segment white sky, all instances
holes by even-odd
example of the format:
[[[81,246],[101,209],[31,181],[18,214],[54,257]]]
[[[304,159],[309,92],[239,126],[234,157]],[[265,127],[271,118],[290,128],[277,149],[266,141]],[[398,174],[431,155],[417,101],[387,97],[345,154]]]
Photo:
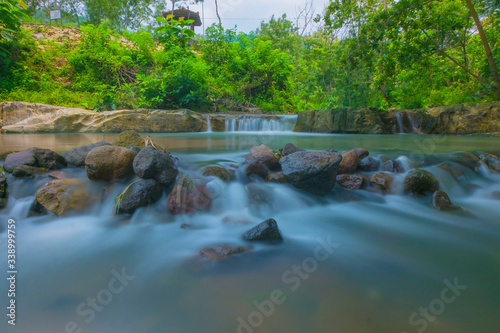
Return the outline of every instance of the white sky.
[[[261,21],[266,21],[270,19],[273,14],[279,18],[283,13],[287,14],[288,19],[294,22],[297,12],[297,7],[303,8],[308,1],[306,0],[218,0],[219,8],[222,24],[226,28],[233,28],[236,24],[238,31],[249,32],[259,27]],[[215,10],[215,0],[205,0],[204,6],[205,28],[218,21]],[[322,14],[330,0],[312,0],[316,14]],[[200,12],[201,18],[203,5],[199,4],[197,5],[190,5],[191,10]],[[202,33],[202,27],[196,27],[196,33]],[[181,0],[178,4],[182,4]]]

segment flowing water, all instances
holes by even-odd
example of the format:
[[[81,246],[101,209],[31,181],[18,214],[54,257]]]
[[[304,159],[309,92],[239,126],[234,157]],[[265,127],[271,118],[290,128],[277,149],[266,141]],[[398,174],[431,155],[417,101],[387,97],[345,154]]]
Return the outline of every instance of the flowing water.
[[[236,179],[227,184],[215,179],[206,179],[214,201],[210,212],[186,216],[171,216],[166,210],[166,195],[154,206],[138,210],[131,218],[112,217],[114,198],[127,184],[123,183],[113,188],[109,196],[91,206],[86,213],[64,217],[46,216],[26,217],[36,190],[49,180],[45,175],[26,180],[7,178],[11,189],[7,207],[0,212],[0,252],[7,251],[6,228],[9,217],[16,220],[18,268],[17,293],[18,315],[16,328],[8,326],[4,313],[0,325],[0,332],[44,333],[75,332],[104,333],[145,333],[288,332],[386,333],[390,332],[491,333],[498,332],[500,260],[500,202],[497,196],[500,189],[500,174],[491,173],[483,165],[477,172],[455,162],[454,151],[499,151],[500,138],[411,135],[318,135],[286,133],[242,133],[152,134],[153,139],[178,157],[181,171],[196,175],[203,166],[216,163],[232,168],[243,161],[251,146],[264,143],[277,150],[289,141],[302,148],[316,150],[333,148],[339,151],[360,147],[370,150],[371,157],[398,159],[408,169],[412,163],[427,163],[424,168],[435,174],[453,202],[469,210],[470,215],[440,212],[430,207],[428,198],[417,198],[404,194],[400,184],[395,194],[385,196],[367,191],[352,192],[335,187],[330,195],[320,198],[303,193],[288,185],[246,181],[236,169]],[[281,245],[251,244],[252,251],[212,262],[201,260],[198,254],[201,248],[218,244],[247,245],[241,239],[242,233],[266,218],[275,218],[285,239]],[[72,147],[102,140],[113,141],[116,135],[94,134],[4,135],[0,138],[0,151],[22,149],[36,145],[61,152]],[[457,179],[433,165],[445,160],[462,174]],[[7,283],[4,278],[0,282],[0,303],[6,305]],[[71,175],[85,177],[83,169],[68,169]],[[96,184],[90,189],[98,198],[103,186]],[[403,174],[396,174],[396,183],[401,184]]]

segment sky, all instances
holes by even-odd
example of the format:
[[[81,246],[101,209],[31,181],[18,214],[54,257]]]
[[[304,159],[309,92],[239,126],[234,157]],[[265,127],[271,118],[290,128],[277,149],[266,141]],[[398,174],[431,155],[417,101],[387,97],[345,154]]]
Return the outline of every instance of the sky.
[[[224,28],[233,28],[236,24],[238,30],[247,33],[259,27],[261,21],[268,21],[272,15],[279,17],[285,12],[288,18],[294,22],[297,15],[297,7],[303,8],[308,1],[306,0],[218,0],[219,8],[219,12]],[[204,5],[198,4],[189,6],[190,10],[200,13],[201,18],[204,6],[205,28],[218,21],[215,10],[215,0],[205,0]],[[312,0],[316,14],[322,14],[330,0]],[[202,33],[202,26],[195,29],[197,33]],[[182,4],[181,0],[178,4]]]

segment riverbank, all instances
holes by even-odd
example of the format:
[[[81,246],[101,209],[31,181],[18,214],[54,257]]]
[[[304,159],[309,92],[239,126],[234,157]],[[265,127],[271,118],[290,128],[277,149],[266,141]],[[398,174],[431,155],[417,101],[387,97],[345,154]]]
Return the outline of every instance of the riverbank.
[[[149,133],[175,133],[249,131],[288,131],[318,133],[385,134],[441,134],[464,135],[474,134],[487,135],[500,135],[500,101],[480,104],[462,104],[423,109],[385,111],[373,108],[342,108],[330,110],[314,110],[298,112],[298,116],[234,112],[222,113],[205,113],[188,110],[167,110],[145,109],[96,112],[90,110],[21,102],[1,102],[0,106],[1,114],[0,124],[2,133],[117,133],[127,130]]]

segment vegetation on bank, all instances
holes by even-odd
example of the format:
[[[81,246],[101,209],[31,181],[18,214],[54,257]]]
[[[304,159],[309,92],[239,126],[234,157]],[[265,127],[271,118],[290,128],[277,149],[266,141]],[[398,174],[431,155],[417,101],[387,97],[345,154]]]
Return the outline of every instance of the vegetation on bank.
[[[215,25],[208,27],[204,36],[196,36],[185,26],[190,22],[160,18],[139,30],[138,22],[111,17],[98,24],[80,19],[81,35],[79,43],[33,38],[32,33],[44,33],[44,26],[20,27],[20,22],[33,14],[33,10],[14,0],[0,0],[0,61],[0,100],[15,100],[67,106],[79,106],[99,111],[126,108],[187,108],[206,111],[233,110],[256,106],[268,111],[285,112],[341,107],[415,108],[462,103],[477,103],[500,99],[497,69],[500,65],[500,13],[498,0],[477,1],[473,0],[422,1],[418,0],[368,0],[346,1],[332,0],[322,19],[323,25],[310,33],[284,16],[262,23],[256,31],[247,34]]]

